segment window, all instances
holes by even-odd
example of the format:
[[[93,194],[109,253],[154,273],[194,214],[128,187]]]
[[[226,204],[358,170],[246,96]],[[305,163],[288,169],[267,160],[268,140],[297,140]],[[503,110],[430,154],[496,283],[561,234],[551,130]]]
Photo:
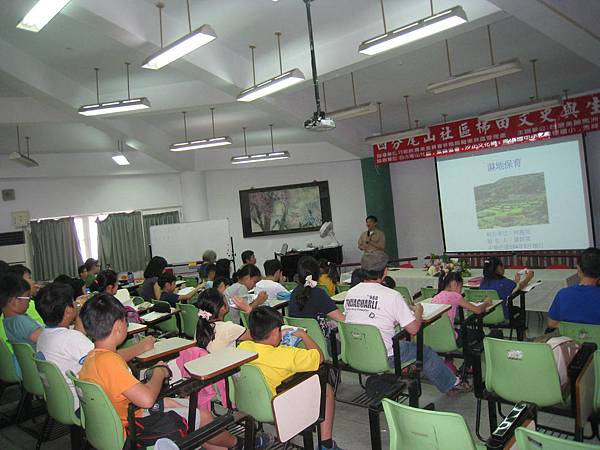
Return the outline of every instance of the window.
[[[98,259],[98,229],[96,221],[98,218],[100,221],[105,220],[108,214],[99,215],[79,216],[74,217],[75,224],[79,246],[82,258],[85,262],[88,258]]]

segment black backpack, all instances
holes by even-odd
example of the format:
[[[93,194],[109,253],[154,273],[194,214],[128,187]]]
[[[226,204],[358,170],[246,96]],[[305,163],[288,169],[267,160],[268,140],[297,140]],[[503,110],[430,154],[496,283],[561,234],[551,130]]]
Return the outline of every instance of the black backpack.
[[[143,449],[154,445],[157,440],[161,438],[168,438],[175,441],[187,435],[188,431],[188,424],[186,420],[180,416],[174,411],[169,411],[165,412],[156,412],[144,417],[135,418],[135,449]],[[127,440],[131,441],[130,436]],[[125,448],[129,448],[126,444]]]

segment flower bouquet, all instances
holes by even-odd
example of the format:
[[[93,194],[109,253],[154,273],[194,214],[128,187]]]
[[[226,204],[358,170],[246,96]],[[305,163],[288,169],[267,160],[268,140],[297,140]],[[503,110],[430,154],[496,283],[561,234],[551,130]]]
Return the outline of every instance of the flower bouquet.
[[[428,275],[437,277],[442,273],[446,273],[450,271],[456,271],[460,273],[463,278],[472,276],[466,261],[458,258],[451,258],[446,255],[439,256],[432,253],[429,260],[430,262],[425,265],[424,269]]]

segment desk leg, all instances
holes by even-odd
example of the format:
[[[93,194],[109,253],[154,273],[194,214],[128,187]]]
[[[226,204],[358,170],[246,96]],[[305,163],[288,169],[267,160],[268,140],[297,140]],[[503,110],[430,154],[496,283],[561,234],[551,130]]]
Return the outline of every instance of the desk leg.
[[[310,427],[304,430],[303,430],[301,434],[303,438],[303,442],[304,450],[313,450],[314,448],[313,433],[312,431],[313,427]]]
[[[417,334],[417,352],[416,363],[419,373],[421,372],[423,364],[424,342],[424,336],[423,327],[422,325]]]
[[[519,320],[517,326],[517,337],[518,341],[524,341],[524,335],[526,320],[525,298],[525,294],[521,292],[520,297],[520,310],[521,308]]]
[[[254,421],[251,416],[246,416],[245,419],[244,445],[244,450],[255,450],[255,432]]]
[[[191,394],[189,398],[188,424],[189,434],[195,430],[195,425],[197,409],[197,401],[198,391],[194,390]]]
[[[370,407],[368,412],[369,416],[370,431],[371,443],[371,450],[382,450],[379,412],[375,407]]]

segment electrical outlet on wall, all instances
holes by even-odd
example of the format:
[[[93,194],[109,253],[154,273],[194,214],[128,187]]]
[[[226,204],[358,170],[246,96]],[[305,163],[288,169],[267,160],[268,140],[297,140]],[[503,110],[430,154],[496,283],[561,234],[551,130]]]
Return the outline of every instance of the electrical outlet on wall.
[[[14,227],[17,228],[23,228],[28,226],[30,221],[30,215],[28,211],[16,211],[11,213],[12,221]]]

